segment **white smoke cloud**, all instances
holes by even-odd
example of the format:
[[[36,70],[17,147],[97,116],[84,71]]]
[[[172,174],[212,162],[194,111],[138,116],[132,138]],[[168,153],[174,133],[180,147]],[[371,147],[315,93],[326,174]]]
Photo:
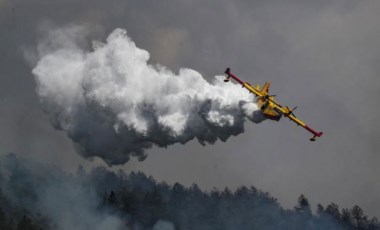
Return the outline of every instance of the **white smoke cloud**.
[[[162,66],[148,64],[149,54],[146,50],[138,48],[123,29],[117,29],[110,34],[105,43],[94,42],[93,51],[86,51],[77,46],[78,29],[67,28],[60,30],[39,45],[40,58],[33,71],[37,85],[37,91],[44,109],[49,115],[54,126],[65,131],[74,142],[84,157],[100,156],[109,164],[122,164],[128,161],[131,155],[144,159],[144,150],[155,145],[163,147],[176,143],[185,143],[195,138],[202,144],[213,143],[218,140],[226,141],[229,137],[243,132],[246,118],[254,122],[259,122],[263,119],[252,96],[235,84],[225,84],[222,80],[224,76],[216,76],[211,85],[199,73],[191,69],[183,68],[177,74]]]

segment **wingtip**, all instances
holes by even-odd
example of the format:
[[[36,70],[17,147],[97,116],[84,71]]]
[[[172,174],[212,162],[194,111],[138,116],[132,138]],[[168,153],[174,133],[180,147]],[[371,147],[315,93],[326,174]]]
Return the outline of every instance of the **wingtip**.
[[[311,138],[310,137],[310,141],[316,141],[317,137],[321,137],[323,134],[323,132],[320,132],[316,134]]]

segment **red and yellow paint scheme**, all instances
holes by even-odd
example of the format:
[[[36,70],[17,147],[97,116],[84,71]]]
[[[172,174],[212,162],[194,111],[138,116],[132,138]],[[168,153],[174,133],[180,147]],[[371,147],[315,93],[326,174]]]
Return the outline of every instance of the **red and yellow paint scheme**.
[[[261,90],[259,85],[255,86],[255,87],[246,82],[244,82],[230,72],[230,68],[227,68],[225,72],[226,76],[225,82],[229,82],[229,79],[232,78],[240,84],[245,88],[251,93],[252,93],[256,96],[258,105],[264,116],[269,119],[279,121],[282,116],[285,116],[298,125],[301,126],[314,135],[309,141],[315,141],[317,137],[321,137],[324,132],[318,132],[308,126],[302,121],[295,116],[293,112],[297,107],[291,109],[287,106],[283,106],[278,103],[274,100],[275,95],[269,95],[269,91],[270,83],[266,82],[263,88]]]

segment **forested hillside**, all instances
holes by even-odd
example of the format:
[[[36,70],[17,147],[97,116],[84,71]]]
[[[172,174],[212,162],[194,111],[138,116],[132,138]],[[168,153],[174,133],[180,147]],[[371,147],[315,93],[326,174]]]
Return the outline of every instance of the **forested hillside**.
[[[304,194],[300,196],[293,209],[284,209],[278,201],[268,193],[261,191],[253,186],[248,187],[242,186],[234,191],[227,188],[223,190],[203,191],[194,183],[190,188],[177,183],[170,185],[164,182],[158,182],[140,172],[127,174],[121,171],[114,173],[102,167],[97,167],[88,172],[80,167],[75,175],[68,174],[56,168],[52,165],[44,165],[9,154],[0,158],[0,229],[121,229],[188,230],[192,229],[201,230],[214,230],[276,229],[380,229],[380,225],[376,218],[369,218],[358,205],[351,208],[340,208],[335,202],[326,206],[318,205],[317,210],[313,210]]]

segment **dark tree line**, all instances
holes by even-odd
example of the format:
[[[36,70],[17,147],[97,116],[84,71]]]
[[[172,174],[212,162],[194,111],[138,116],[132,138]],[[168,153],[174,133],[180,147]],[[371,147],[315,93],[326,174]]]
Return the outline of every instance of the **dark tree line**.
[[[122,220],[125,229],[135,230],[162,229],[153,227],[160,221],[167,221],[173,224],[176,230],[252,230],[256,229],[265,230],[283,229],[288,230],[328,230],[332,229],[345,230],[380,230],[380,224],[376,218],[369,218],[360,207],[356,205],[350,209],[345,208],[341,209],[337,204],[331,203],[325,207],[319,204],[314,213],[311,208],[309,201],[304,195],[300,196],[297,203],[293,209],[284,209],[273,196],[252,186],[250,187],[242,186],[234,191],[227,188],[220,190],[215,189],[209,192],[203,191],[195,184],[187,188],[178,183],[170,185],[164,182],[158,182],[140,172],[127,174],[121,171],[117,173],[108,170],[102,167],[95,168],[88,173],[80,167],[75,175],[69,175],[51,167],[45,170],[43,165],[33,165],[12,155],[11,157],[0,158],[0,230],[27,230],[58,229],[57,223],[49,215],[50,213],[38,205],[37,197],[44,199],[44,196],[39,196],[41,189],[45,184],[57,186],[61,183],[72,184],[77,189],[81,189],[81,193],[88,191],[95,194],[95,198],[91,207],[97,211],[100,217],[104,214],[115,216]],[[64,202],[70,202],[71,198]]]
[[[227,188],[222,191],[216,190],[209,192],[201,191],[195,183],[189,189],[176,182],[172,187],[164,182],[158,183],[151,177],[147,177],[142,173],[132,173],[128,175],[120,172],[119,175],[99,169],[93,172],[98,180],[103,171],[103,178],[113,178],[115,183],[113,188],[102,186],[96,188],[103,192],[103,200],[105,205],[131,216],[131,220],[137,221],[139,225],[148,228],[161,219],[168,220],[175,224],[177,230],[194,229],[201,230],[217,229],[215,230],[234,229],[333,229],[371,230],[380,229],[380,225],[376,217],[371,219],[365,215],[362,209],[356,205],[350,209],[341,209],[333,202],[325,207],[319,204],[316,213],[312,212],[308,199],[303,194],[299,198],[297,204],[292,210],[285,210],[269,193],[263,192],[253,187],[242,186],[235,191],[231,191]],[[133,221],[129,223],[133,227]]]
[[[0,230],[37,230],[48,229],[47,219],[42,217],[39,213],[30,214],[28,210],[11,207],[9,203],[0,190]]]

